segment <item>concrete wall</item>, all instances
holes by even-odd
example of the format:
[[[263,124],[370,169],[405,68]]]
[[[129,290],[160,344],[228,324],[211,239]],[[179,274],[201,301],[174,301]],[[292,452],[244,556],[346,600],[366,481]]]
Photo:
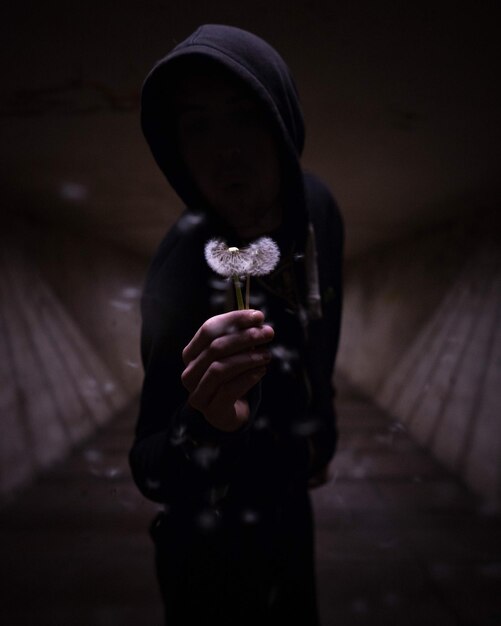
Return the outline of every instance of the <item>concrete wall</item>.
[[[470,218],[387,248],[350,263],[346,272],[345,305],[342,337],[338,364],[340,371],[404,425],[449,468],[460,475],[476,492],[493,501],[501,501],[501,253],[499,221],[495,214],[478,219]]]
[[[141,379],[139,356],[139,294],[146,263],[90,238],[18,220],[3,223],[0,263],[0,496],[6,496],[30,482],[36,474],[64,457],[72,447],[86,439],[138,393]]]

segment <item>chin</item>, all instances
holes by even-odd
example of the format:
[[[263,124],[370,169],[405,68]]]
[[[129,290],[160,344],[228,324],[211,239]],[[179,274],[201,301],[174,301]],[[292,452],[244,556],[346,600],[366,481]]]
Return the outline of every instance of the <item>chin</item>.
[[[225,193],[213,198],[213,202],[211,203],[218,215],[226,221],[232,226],[239,236],[246,238],[255,238],[268,233],[275,229],[279,225],[281,212],[277,214],[274,210],[269,207],[274,205],[271,203],[265,206],[249,193],[249,189],[247,187],[244,192],[233,188],[231,193]]]

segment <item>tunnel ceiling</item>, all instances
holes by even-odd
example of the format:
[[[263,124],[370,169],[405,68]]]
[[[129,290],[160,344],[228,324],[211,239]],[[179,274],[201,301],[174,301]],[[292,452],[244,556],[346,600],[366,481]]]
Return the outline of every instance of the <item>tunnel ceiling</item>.
[[[493,2],[474,3],[336,2],[320,0],[229,2],[94,1],[22,2],[1,9],[1,34],[4,51],[1,61],[0,114],[3,204],[5,212],[20,213],[113,240],[142,254],[150,255],[166,228],[179,213],[180,203],[159,173],[139,132],[139,87],[152,64],[202,23],[227,23],[251,30],[270,41],[285,57],[296,76],[307,123],[307,142],[303,165],[325,177],[342,207],[347,226],[348,253],[353,255],[468,210],[483,211],[500,205],[500,100],[497,94],[499,45]]]

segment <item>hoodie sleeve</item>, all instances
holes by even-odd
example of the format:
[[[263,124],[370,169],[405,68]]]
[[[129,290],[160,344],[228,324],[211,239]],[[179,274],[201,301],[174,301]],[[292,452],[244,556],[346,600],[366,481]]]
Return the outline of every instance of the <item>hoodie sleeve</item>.
[[[186,246],[177,247],[173,241],[170,245],[161,248],[149,271],[149,276],[141,304],[142,312],[141,350],[144,374],[139,414],[134,442],[128,458],[134,480],[145,497],[157,502],[198,506],[211,499],[215,491],[227,485],[242,448],[246,443],[250,419],[246,426],[234,433],[225,433],[211,426],[202,415],[187,404],[187,393],[181,382],[181,374],[184,368],[181,355],[183,349],[205,318],[196,300],[186,300],[194,290],[187,289],[180,269],[183,265],[180,255]],[[259,401],[259,389],[249,397],[252,416]],[[169,286],[168,290],[159,287],[158,276]]]

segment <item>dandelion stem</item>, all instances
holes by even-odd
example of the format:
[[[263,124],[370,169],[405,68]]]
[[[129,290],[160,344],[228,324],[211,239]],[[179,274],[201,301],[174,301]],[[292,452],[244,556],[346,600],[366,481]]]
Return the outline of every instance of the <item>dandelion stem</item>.
[[[245,301],[246,309],[250,309],[250,275],[249,273],[246,277],[246,296]]]
[[[244,310],[245,306],[243,301],[239,277],[235,275],[232,276],[232,277],[235,289],[236,297],[237,298],[238,310]]]

